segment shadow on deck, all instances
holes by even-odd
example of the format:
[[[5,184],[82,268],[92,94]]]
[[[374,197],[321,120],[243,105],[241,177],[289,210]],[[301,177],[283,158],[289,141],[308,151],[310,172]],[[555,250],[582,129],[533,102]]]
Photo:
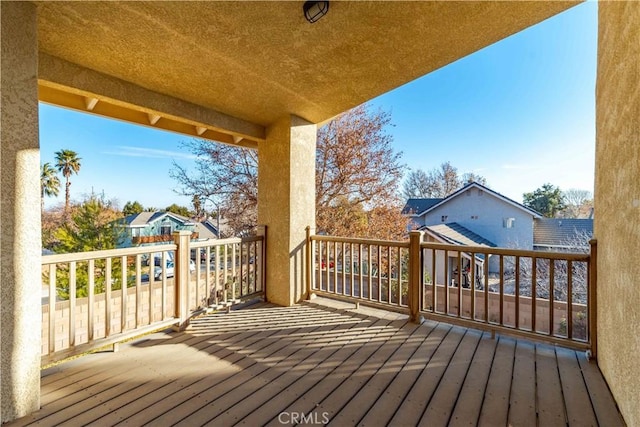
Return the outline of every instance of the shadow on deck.
[[[353,305],[319,299],[288,309],[261,303],[229,313],[209,315],[194,319],[188,331],[156,333],[120,346],[120,351],[92,354],[42,371],[42,410],[7,425],[116,425],[199,426],[327,424],[338,426],[487,425],[576,425],[625,425],[596,364],[588,362],[584,354],[563,348],[484,333],[476,330],[427,321],[420,325],[409,324],[405,315],[363,308],[352,310]]]

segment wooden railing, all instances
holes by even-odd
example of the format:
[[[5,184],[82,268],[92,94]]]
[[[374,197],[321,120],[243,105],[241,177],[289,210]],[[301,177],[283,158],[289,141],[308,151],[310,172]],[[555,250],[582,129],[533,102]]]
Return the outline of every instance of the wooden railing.
[[[265,237],[263,229],[259,236],[197,242],[190,242],[190,232],[178,232],[174,234],[174,243],[111,250],[42,256],[43,284],[48,287],[42,303],[43,323],[42,365],[118,342],[133,336],[171,326],[182,329],[187,325],[190,317],[205,311],[220,309],[246,298],[264,294],[264,261]]]
[[[595,260],[596,242],[592,240],[590,253],[547,252],[499,248],[450,245],[423,241],[423,232],[412,232],[410,241],[398,242],[308,235],[308,293],[343,298],[383,308],[407,312],[415,322],[424,317],[460,325],[518,335],[591,351],[593,358],[596,354],[595,340],[596,287]]]

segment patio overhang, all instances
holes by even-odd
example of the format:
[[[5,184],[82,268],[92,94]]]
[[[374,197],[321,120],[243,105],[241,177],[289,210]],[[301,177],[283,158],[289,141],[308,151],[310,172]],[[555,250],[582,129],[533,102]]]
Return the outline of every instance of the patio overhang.
[[[448,64],[565,10],[579,1],[459,2],[366,2],[332,2],[330,12],[318,22],[309,25],[302,13],[302,2],[37,2],[40,100],[53,104],[194,136],[253,147],[264,141],[266,127],[288,115],[295,115],[311,123],[321,123],[340,113]]]

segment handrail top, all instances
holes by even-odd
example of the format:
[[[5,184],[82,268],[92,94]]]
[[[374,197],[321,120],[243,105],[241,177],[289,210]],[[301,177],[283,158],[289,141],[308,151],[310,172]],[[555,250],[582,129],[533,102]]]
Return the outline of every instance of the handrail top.
[[[533,258],[577,261],[587,261],[591,258],[589,253],[564,252],[516,249],[482,246],[472,246],[430,242],[422,242],[420,247],[424,249],[446,250],[449,251],[495,255],[514,256]],[[409,241],[395,241],[341,237],[321,235],[310,235],[311,241],[320,241],[342,243],[355,243],[369,245],[388,246],[405,248],[409,248]]]
[[[409,248],[409,241],[393,241],[387,240],[369,239],[365,239],[344,237],[340,237],[320,235],[311,235],[310,239],[314,241],[321,241],[343,243],[356,243],[368,245],[388,246],[405,248]]]
[[[237,237],[222,239],[206,240],[195,242],[190,242],[190,248],[198,248],[220,246],[224,245],[242,243],[262,241],[264,240],[264,236],[258,236],[242,237]]]
[[[42,255],[42,265],[76,261],[84,261],[107,258],[111,258],[119,256],[128,256],[162,252],[175,251],[177,248],[176,244],[158,244],[154,245],[125,248],[103,250],[47,255]]]
[[[505,248],[482,246],[463,246],[459,245],[431,242],[422,242],[420,248],[427,249],[444,250],[457,252],[478,253],[492,255],[517,256],[521,257],[545,259],[580,261],[587,261],[591,258],[589,253],[560,252],[548,251],[539,251],[519,249]]]

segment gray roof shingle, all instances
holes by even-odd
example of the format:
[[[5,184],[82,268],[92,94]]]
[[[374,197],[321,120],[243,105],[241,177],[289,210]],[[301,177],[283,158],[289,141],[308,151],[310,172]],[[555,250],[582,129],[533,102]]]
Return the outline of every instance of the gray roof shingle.
[[[585,246],[587,242],[593,235],[593,219],[568,219],[543,218],[534,220],[534,233],[533,237],[535,246],[560,246],[564,247],[579,246]]]
[[[495,244],[461,225],[454,222],[452,223],[441,224],[430,226],[425,226],[421,229],[425,229],[440,236],[445,240],[453,244],[472,246],[481,246],[496,247]]]
[[[417,215],[422,213],[443,200],[442,198],[427,198],[425,199],[408,199],[408,200],[402,211],[402,214],[407,215],[412,214]]]

